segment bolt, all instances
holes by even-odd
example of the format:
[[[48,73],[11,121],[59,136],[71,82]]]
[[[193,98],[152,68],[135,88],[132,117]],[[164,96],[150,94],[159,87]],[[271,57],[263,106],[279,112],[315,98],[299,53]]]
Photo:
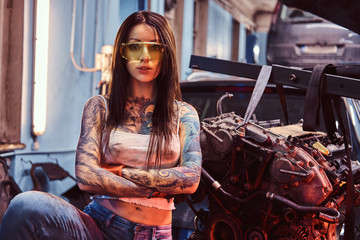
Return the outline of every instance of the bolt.
[[[297,81],[297,78],[295,74],[290,74],[289,76],[289,80],[295,82]]]

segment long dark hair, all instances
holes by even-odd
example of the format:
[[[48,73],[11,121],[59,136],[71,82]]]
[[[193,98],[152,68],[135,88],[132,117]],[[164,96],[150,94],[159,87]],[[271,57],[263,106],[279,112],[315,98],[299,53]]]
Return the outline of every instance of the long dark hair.
[[[149,160],[152,154],[156,154],[155,166],[161,166],[161,153],[168,151],[169,142],[175,129],[175,100],[181,101],[181,96],[176,56],[176,48],[175,39],[171,28],[167,20],[161,15],[157,13],[148,11],[140,11],[132,14],[123,22],[117,33],[114,45],[112,64],[111,68],[112,76],[109,98],[109,115],[107,119],[105,131],[109,137],[110,130],[115,128],[124,121],[125,113],[125,106],[129,96],[128,90],[128,86],[130,82],[130,75],[126,67],[126,60],[121,57],[120,48],[122,43],[127,42],[129,34],[133,27],[140,24],[145,24],[155,29],[158,35],[160,41],[164,46],[164,55],[161,61],[161,67],[158,75],[155,80],[157,91],[156,101],[152,119],[152,129],[149,146],[147,154],[147,166],[150,166]],[[107,136],[107,142],[105,146],[109,145]]]

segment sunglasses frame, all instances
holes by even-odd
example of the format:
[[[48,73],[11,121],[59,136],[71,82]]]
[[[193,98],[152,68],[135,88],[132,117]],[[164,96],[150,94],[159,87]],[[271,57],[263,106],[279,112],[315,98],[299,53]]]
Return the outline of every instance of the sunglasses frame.
[[[121,43],[120,51],[121,55],[121,57],[129,61],[131,59],[129,59],[124,55],[123,51],[124,47],[128,46],[129,45],[135,44],[142,45],[156,45],[161,47],[161,53],[165,52],[164,51],[165,45],[161,44],[163,43],[153,42],[129,42],[125,43]]]

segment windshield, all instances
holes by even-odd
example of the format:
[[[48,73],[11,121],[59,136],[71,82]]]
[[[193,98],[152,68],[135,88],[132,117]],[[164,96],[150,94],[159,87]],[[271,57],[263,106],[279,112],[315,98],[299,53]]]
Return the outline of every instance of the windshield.
[[[234,111],[239,116],[244,117],[254,87],[239,87],[233,86],[231,87],[218,87],[213,91],[204,91],[183,91],[183,100],[193,105],[197,109],[201,122],[204,118],[217,116],[217,100],[226,92],[233,93],[233,98],[225,98],[222,102],[222,109],[223,113]],[[266,88],[266,89],[252,117],[252,120],[265,121],[279,119],[281,123],[285,123],[285,119],[279,98],[274,88]],[[292,123],[298,123],[303,116],[304,95],[294,90],[291,94],[287,94],[286,98],[290,121]]]

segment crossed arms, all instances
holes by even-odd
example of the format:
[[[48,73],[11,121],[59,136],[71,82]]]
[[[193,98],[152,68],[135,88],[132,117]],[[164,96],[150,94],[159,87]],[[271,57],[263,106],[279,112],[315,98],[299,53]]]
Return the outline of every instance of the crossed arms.
[[[189,194],[194,192],[197,188],[200,180],[201,164],[201,152],[199,140],[199,121],[198,116],[194,108],[186,103],[181,109],[180,130],[181,152],[180,166],[172,168],[158,169],[153,169],[147,170],[127,167],[123,168],[121,177],[107,170],[103,169],[100,165],[101,151],[100,147],[102,127],[101,123],[105,121],[105,106],[103,100],[97,96],[88,100],[84,107],[81,126],[81,132],[76,153],[76,178],[79,188],[85,191],[117,197],[146,197],[154,191],[160,192],[166,194]]]

